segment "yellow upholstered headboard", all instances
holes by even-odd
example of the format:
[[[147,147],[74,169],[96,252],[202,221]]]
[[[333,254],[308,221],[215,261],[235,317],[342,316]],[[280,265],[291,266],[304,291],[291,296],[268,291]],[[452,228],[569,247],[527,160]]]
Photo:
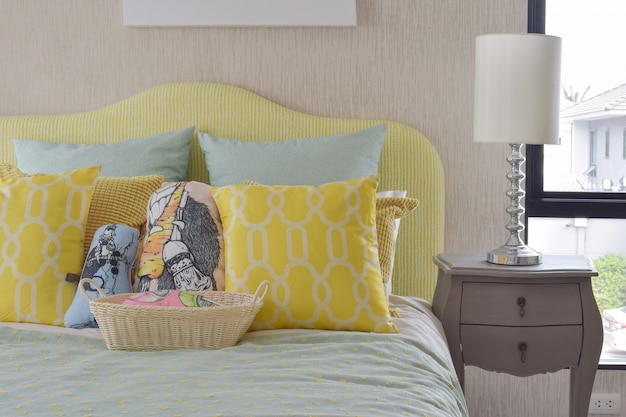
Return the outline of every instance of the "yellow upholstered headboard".
[[[1,161],[16,164],[12,143],[13,138],[79,143],[100,144],[153,135],[195,125],[197,131],[202,131],[214,136],[244,140],[260,140],[264,141],[326,136],[346,133],[379,124],[382,120],[359,120],[312,116],[288,109],[241,88],[229,85],[204,82],[184,82],[157,86],[120,102],[103,108],[78,114],[0,117]],[[435,286],[437,273],[431,258],[443,250],[444,206],[444,181],[441,160],[430,142],[417,130],[397,122],[387,122],[387,131],[381,158],[379,190],[405,189],[409,196],[419,198],[420,204],[416,211],[402,220],[396,252],[393,282],[393,290],[395,294],[419,296],[431,301]],[[202,153],[194,136],[188,174],[190,180],[209,182]]]

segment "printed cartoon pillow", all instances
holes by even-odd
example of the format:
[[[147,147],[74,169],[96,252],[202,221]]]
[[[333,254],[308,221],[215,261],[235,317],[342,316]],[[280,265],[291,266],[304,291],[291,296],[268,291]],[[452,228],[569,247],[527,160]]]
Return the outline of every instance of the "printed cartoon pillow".
[[[79,285],[83,285],[87,295],[93,298],[99,298],[98,289],[84,279],[89,279],[100,287],[105,296],[131,292],[131,275],[133,266],[135,262],[139,241],[139,231],[132,227],[120,224],[108,224],[100,227],[95,233],[89,249],[87,257],[84,263]],[[98,327],[95,318],[89,308],[89,303],[81,291],[77,291],[73,301],[64,318],[65,327],[77,328]]]
[[[209,290],[224,291],[224,266],[222,225],[217,207],[211,194],[209,185],[193,181],[188,182],[167,182],[152,195],[148,203],[147,218],[147,231],[139,257],[139,264],[137,269],[136,292],[172,289],[194,291]]]

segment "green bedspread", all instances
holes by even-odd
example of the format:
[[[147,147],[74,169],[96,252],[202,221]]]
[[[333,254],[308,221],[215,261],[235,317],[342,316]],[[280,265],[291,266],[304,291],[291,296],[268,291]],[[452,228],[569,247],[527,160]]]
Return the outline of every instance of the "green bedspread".
[[[402,336],[349,332],[263,333],[246,337],[238,346],[213,351],[185,350],[148,352],[108,351],[103,340],[64,334],[0,328],[0,409],[3,417],[22,416],[84,416],[186,416],[325,416],[415,416],[430,417],[467,416],[464,400],[453,369],[421,343]]]

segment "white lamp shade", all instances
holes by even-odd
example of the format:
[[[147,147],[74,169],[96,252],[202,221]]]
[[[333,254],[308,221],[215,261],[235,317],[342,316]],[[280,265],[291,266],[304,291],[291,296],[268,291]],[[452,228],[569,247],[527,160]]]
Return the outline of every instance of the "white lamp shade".
[[[539,34],[489,34],[477,36],[475,60],[474,121],[474,142],[534,144],[559,144],[559,126],[561,38]]]

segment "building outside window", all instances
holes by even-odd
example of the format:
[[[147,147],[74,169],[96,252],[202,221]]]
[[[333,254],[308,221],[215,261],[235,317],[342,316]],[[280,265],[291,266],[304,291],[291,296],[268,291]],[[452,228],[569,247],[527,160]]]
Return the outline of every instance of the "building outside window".
[[[626,367],[626,56],[623,52],[626,48],[626,0],[529,0],[529,32],[542,32],[563,37],[561,125],[561,145],[527,146],[526,182],[527,240],[529,246],[544,253],[585,255],[592,259],[600,275],[593,279],[594,292],[603,318],[605,342],[601,359],[601,367]],[[621,147],[621,152],[610,152]]]
[[[597,159],[597,143],[596,130],[589,130],[589,152],[588,156],[589,164],[589,168],[583,172],[583,175],[591,177],[596,177]],[[581,191],[589,190],[593,187],[586,186],[588,187],[581,186]],[[573,137],[571,140],[573,141]]]

